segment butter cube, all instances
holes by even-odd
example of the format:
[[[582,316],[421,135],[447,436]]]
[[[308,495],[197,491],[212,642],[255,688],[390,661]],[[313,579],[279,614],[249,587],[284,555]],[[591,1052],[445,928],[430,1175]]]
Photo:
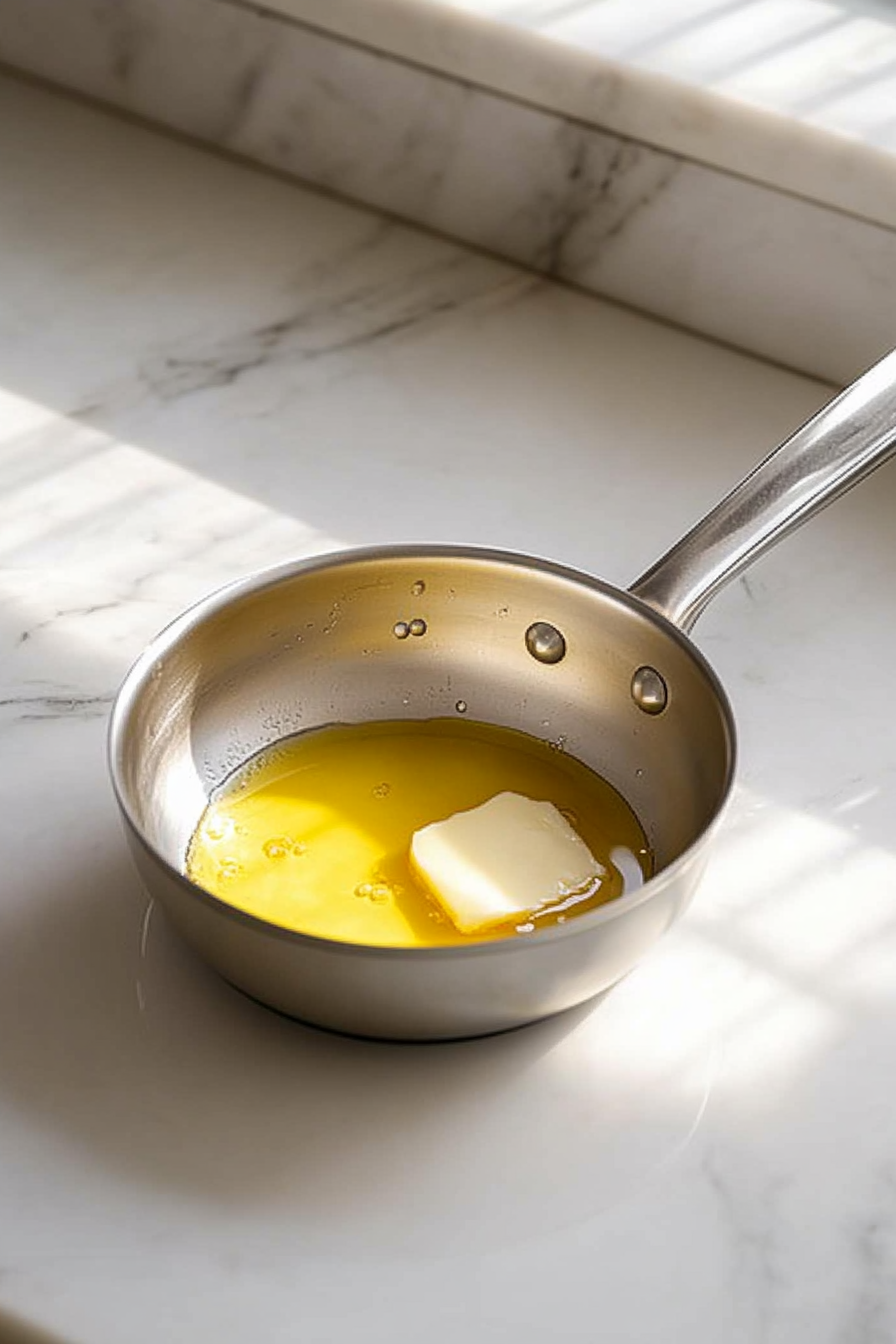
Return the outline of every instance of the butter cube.
[[[568,821],[550,801],[534,801],[513,792],[502,792],[479,806],[431,824],[413,833],[410,849],[411,867],[460,931],[466,933],[521,919],[576,892],[585,891],[606,873]]]

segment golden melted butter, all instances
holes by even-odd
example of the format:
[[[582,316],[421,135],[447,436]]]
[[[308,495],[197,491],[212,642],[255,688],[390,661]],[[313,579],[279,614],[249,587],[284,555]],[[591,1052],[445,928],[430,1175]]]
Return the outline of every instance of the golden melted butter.
[[[646,840],[633,811],[609,784],[571,756],[521,732],[471,721],[431,719],[326,726],[282,741],[259,754],[228,779],[212,798],[190,842],[186,870],[192,880],[223,900],[266,921],[320,937],[371,945],[408,946],[456,944],[470,940],[453,926],[409,869],[408,854],[412,834],[427,824],[479,805],[504,790],[551,802],[561,810],[608,873],[593,890],[543,911],[523,925],[489,929],[488,937],[518,935],[602,904],[639,885],[653,870]]]

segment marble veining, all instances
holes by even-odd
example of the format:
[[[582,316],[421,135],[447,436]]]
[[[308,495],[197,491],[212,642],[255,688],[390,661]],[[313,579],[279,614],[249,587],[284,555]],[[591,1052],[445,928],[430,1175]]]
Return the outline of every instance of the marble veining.
[[[211,0],[137,0],[96,7],[74,0],[6,0],[0,19],[0,55],[7,61],[281,171],[721,340],[833,381],[845,381],[890,347],[896,266],[896,231],[883,225],[568,115],[545,109],[316,30],[275,9]],[[199,355],[198,365],[150,374],[171,388],[204,378]],[[258,358],[258,343],[289,344],[288,332],[260,331],[233,360]]]
[[[471,299],[482,298],[481,267],[464,265],[453,258],[448,264],[403,276],[400,285],[369,283],[339,294],[336,284],[323,302],[311,302],[276,320],[226,338],[175,349],[141,364],[138,373],[141,388],[165,403],[212,388],[231,386],[250,371],[285,364],[294,375],[301,367],[323,359],[331,361],[354,350],[395,338],[413,340],[418,327],[462,308]],[[496,287],[507,302],[526,291],[516,277]],[[87,408],[92,419],[101,414],[106,408],[102,401]],[[359,259],[378,251],[374,241],[358,251]]]
[[[200,965],[138,887],[109,788],[104,743],[111,697],[145,642],[194,599],[258,567],[347,545],[409,540],[472,542],[543,554],[625,584],[828,394],[822,386],[464,248],[6,78],[0,92],[0,744],[0,1024],[0,1334],[10,1311],[74,1344],[156,1344],[161,1336],[221,1344],[266,1340],[592,1344],[596,1334],[622,1344],[879,1344],[894,1337],[893,1048],[896,1029],[896,866],[892,830],[896,751],[868,682],[894,662],[893,468],[886,468],[765,559],[702,616],[696,636],[732,693],[742,735],[740,788],[695,904],[649,959],[599,1004],[505,1038],[433,1049],[378,1046],[316,1033],[250,1004]],[[535,232],[569,266],[592,201],[605,200],[607,228],[637,200],[623,234],[651,212],[652,164],[587,152],[572,136],[558,166],[578,204],[563,214],[551,195]],[[617,200],[620,173],[640,184]]]
[[[626,0],[588,0],[562,5],[503,4],[500,0],[378,0],[373,6],[352,0],[265,0],[264,7],[295,23],[302,23],[428,68],[699,162],[891,227],[896,226],[896,184],[893,174],[890,53],[894,43],[892,14],[883,0],[867,16],[868,0],[796,0],[782,13],[774,0],[755,0],[721,6],[696,0],[665,0],[632,8]],[[818,16],[827,32],[812,34]]]
[[[709,1151],[704,1157],[702,1169],[717,1205],[721,1223],[733,1254],[729,1270],[731,1291],[734,1297],[748,1302],[756,1334],[759,1339],[770,1337],[780,1306],[780,1292],[787,1279],[786,1233],[782,1226],[781,1205],[789,1184],[788,1177],[778,1175],[757,1189],[752,1182],[746,1190],[742,1183],[719,1162],[717,1155]]]

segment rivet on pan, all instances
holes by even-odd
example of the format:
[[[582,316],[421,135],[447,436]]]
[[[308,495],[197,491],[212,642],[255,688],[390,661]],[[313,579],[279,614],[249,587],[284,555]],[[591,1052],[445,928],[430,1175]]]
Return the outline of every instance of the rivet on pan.
[[[658,715],[666,708],[668,701],[668,689],[661,675],[652,667],[642,666],[634,673],[631,684],[631,694],[637,706],[647,714]]]
[[[542,621],[536,621],[528,628],[525,635],[525,641],[527,649],[534,659],[545,664],[554,664],[562,660],[566,652],[566,640],[558,629],[549,623]]]

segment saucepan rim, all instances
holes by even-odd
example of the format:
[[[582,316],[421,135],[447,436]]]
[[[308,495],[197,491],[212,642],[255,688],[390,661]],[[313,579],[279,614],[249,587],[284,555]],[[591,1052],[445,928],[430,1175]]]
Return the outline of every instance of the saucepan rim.
[[[504,955],[579,936],[616,920],[655,897],[687,867],[717,829],[730,801],[737,770],[737,737],[735,717],[723,684],[704,655],[680,628],[634,594],[565,564],[517,551],[472,545],[405,543],[342,548],[263,568],[220,586],[189,606],[157,633],[138,656],[123,679],[111,711],[107,736],[107,762],[114,795],[129,829],[154,862],[208,908],[255,931],[303,946],[384,959],[444,959],[465,955]],[[637,611],[683,650],[696,663],[717,698],[727,735],[727,763],[724,781],[711,818],[679,855],[636,889],[565,923],[537,930],[523,938],[468,939],[461,943],[432,947],[373,945],[303,933],[246,912],[206,891],[167,859],[146,835],[129,802],[121,765],[122,748],[133,709],[155,665],[195,629],[236,603],[306,574],[356,563],[413,559],[456,559],[498,563],[554,576],[610,597]]]

